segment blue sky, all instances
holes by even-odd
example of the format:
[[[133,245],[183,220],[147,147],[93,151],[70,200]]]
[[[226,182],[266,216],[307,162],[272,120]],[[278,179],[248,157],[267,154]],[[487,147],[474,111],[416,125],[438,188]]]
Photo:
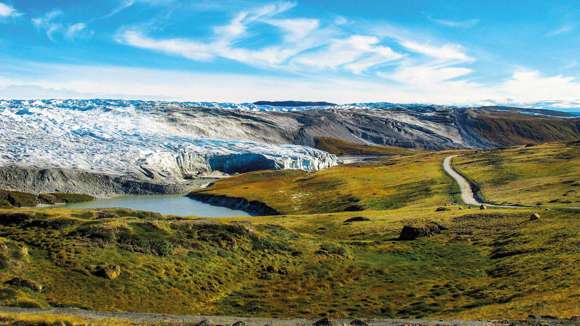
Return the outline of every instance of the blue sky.
[[[340,103],[365,101],[424,102],[444,104],[549,102],[562,106],[580,106],[580,1],[458,1],[452,0],[360,1],[256,1],[102,0],[96,1],[60,0],[0,0],[0,98],[37,98],[92,97],[245,102],[259,100],[326,100]]]

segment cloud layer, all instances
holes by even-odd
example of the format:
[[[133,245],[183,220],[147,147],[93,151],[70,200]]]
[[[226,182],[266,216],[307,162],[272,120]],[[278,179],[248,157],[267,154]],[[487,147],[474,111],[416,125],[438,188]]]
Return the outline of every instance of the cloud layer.
[[[75,15],[63,7],[33,14],[0,2],[0,20],[4,23],[25,23],[33,26],[36,37],[48,38],[54,50],[65,43],[69,48],[83,41],[105,42],[92,45],[114,58],[117,51],[143,57],[130,68],[122,66],[128,59],[99,63],[99,56],[88,58],[68,58],[76,64],[52,64],[48,61],[16,59],[1,64],[0,77],[0,97],[67,97],[90,97],[157,98],[181,100],[246,101],[261,99],[278,99],[327,100],[337,102],[378,101],[405,102],[428,102],[444,104],[495,103],[523,103],[543,101],[559,101],[563,103],[580,103],[580,84],[576,78],[562,73],[548,73],[516,63],[496,68],[494,54],[474,47],[440,35],[457,35],[481,29],[487,20],[469,17],[461,19],[435,18],[423,12],[424,24],[446,32],[442,34],[428,33],[421,29],[396,25],[381,21],[360,21],[354,18],[326,13],[308,14],[300,9],[308,4],[285,1],[256,4],[234,1],[215,2],[207,0],[194,2],[175,0],[118,0],[110,7],[99,12]],[[576,26],[563,21],[546,26],[543,36],[547,43],[576,32]],[[191,17],[204,17],[209,11],[213,19],[199,22],[201,29],[182,28],[176,15],[191,25]],[[481,74],[481,66],[491,64],[500,72],[490,79]],[[166,63],[167,69],[154,69],[157,57]],[[575,69],[576,60],[565,62],[566,69]],[[23,19],[6,19],[18,16]]]

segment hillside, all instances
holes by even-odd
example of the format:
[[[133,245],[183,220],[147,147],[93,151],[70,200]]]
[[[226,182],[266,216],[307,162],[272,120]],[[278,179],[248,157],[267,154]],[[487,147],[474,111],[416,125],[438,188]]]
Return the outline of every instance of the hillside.
[[[1,304],[31,307],[53,305],[102,310],[120,310],[191,314],[195,313],[247,316],[304,316],[411,318],[525,318],[530,314],[570,317],[579,313],[574,297],[580,277],[574,243],[578,241],[578,213],[558,211],[542,212],[541,221],[529,221],[529,211],[496,210],[482,213],[454,208],[446,212],[422,209],[293,216],[289,217],[205,220],[176,218],[123,210],[76,211],[52,210],[4,211],[0,213],[0,231],[2,242]],[[413,241],[396,241],[404,224],[419,223],[423,219],[443,224],[448,230],[434,236]]]
[[[470,179],[476,181],[482,196],[488,201],[501,204],[514,204],[530,206],[565,207],[580,207],[580,142],[566,144],[555,143],[532,146],[522,146],[499,150],[473,152],[459,157],[454,160],[455,167],[464,175]]]
[[[249,173],[216,181],[206,189],[194,192],[196,194],[217,195],[238,198],[261,202],[283,214],[307,214],[344,211],[360,211],[368,209],[381,210],[405,207],[434,207],[452,203],[452,199],[448,194],[454,190],[454,183],[444,174],[440,163],[447,154],[430,152],[406,156],[384,159],[378,162],[344,165],[312,173],[297,171],[264,171]]]
[[[491,147],[521,145],[560,141],[572,141],[580,139],[580,118],[565,118],[563,119],[553,116],[521,114],[511,111],[502,111],[469,109],[460,118],[463,128],[467,134],[474,138],[478,139],[481,143]]]

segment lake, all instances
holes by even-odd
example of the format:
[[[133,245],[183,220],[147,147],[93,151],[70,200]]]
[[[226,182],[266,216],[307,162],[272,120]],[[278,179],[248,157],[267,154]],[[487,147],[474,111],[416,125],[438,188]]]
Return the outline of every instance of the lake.
[[[137,196],[122,196],[104,199],[97,199],[93,201],[67,204],[63,207],[72,209],[85,208],[125,208],[156,212],[163,214],[182,216],[224,217],[250,216],[249,213],[239,210],[235,210],[224,207],[214,206],[191,199],[182,195],[139,195]]]

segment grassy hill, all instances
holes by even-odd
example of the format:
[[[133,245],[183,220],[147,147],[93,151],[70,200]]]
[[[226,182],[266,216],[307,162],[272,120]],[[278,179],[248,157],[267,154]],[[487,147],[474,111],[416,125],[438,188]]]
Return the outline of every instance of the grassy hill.
[[[479,151],[463,155],[454,159],[454,167],[470,179],[476,181],[484,198],[488,201],[503,204],[517,204],[530,206],[567,207],[573,206],[580,207],[580,142],[563,144],[555,143],[532,146],[524,146],[486,151]]]
[[[444,212],[421,209],[409,209],[357,214],[347,213],[207,220],[161,216],[154,214],[121,210],[76,211],[58,210],[11,210],[0,212],[1,255],[0,304],[32,307],[49,305],[80,307],[89,309],[254,316],[330,316],[334,317],[355,316],[393,318],[525,318],[529,314],[569,317],[578,314],[576,300],[579,276],[577,247],[580,231],[577,213],[558,211],[542,212],[541,220],[529,221],[530,212],[521,210],[496,210],[484,212],[455,208]],[[441,234],[412,241],[397,241],[402,225],[422,223],[427,220],[437,222],[449,228]],[[364,216],[363,222],[344,222],[354,216]],[[106,274],[117,265],[121,274]]]
[[[420,153],[410,156],[390,158],[376,162],[345,165],[312,173],[294,170],[276,171],[259,171],[217,181],[209,188],[198,193],[239,197],[264,203],[283,214],[307,214],[344,211],[381,210],[403,207],[434,207],[452,203],[451,192],[455,191],[455,184],[445,174],[440,163],[448,153],[439,153]]]
[[[310,174],[294,171],[275,171],[251,173],[219,181],[206,192],[263,201],[283,213],[277,216],[205,219],[169,216],[121,209],[82,210],[23,208],[0,209],[0,305],[31,307],[61,306],[110,311],[131,311],[194,314],[281,317],[323,317],[470,319],[526,318],[530,315],[568,317],[580,315],[577,303],[580,274],[580,211],[555,209],[546,210],[536,208],[479,210],[455,203],[455,187],[441,169],[441,160],[450,153],[418,153],[411,156],[392,158],[373,163],[342,166]],[[530,153],[543,153],[555,170],[550,173],[569,176],[570,146],[553,144],[494,152],[506,165],[512,155],[521,168],[508,170],[537,176],[538,167],[531,165],[527,171],[519,160],[527,157],[533,162],[538,159]],[[420,229],[435,225],[442,232],[408,241],[398,240],[404,225]],[[463,173],[471,174],[472,161],[487,159],[486,152],[466,154],[458,163]],[[531,213],[540,213],[540,219],[530,219]],[[521,149],[532,152],[518,154]]]
[[[551,116],[539,116],[507,111],[498,111],[488,108],[487,110],[473,109],[468,109],[462,117],[462,121],[463,129],[476,138],[484,141],[495,146],[509,146],[531,144],[536,144],[559,141],[562,142],[579,140],[580,134],[580,118],[563,118]]]

